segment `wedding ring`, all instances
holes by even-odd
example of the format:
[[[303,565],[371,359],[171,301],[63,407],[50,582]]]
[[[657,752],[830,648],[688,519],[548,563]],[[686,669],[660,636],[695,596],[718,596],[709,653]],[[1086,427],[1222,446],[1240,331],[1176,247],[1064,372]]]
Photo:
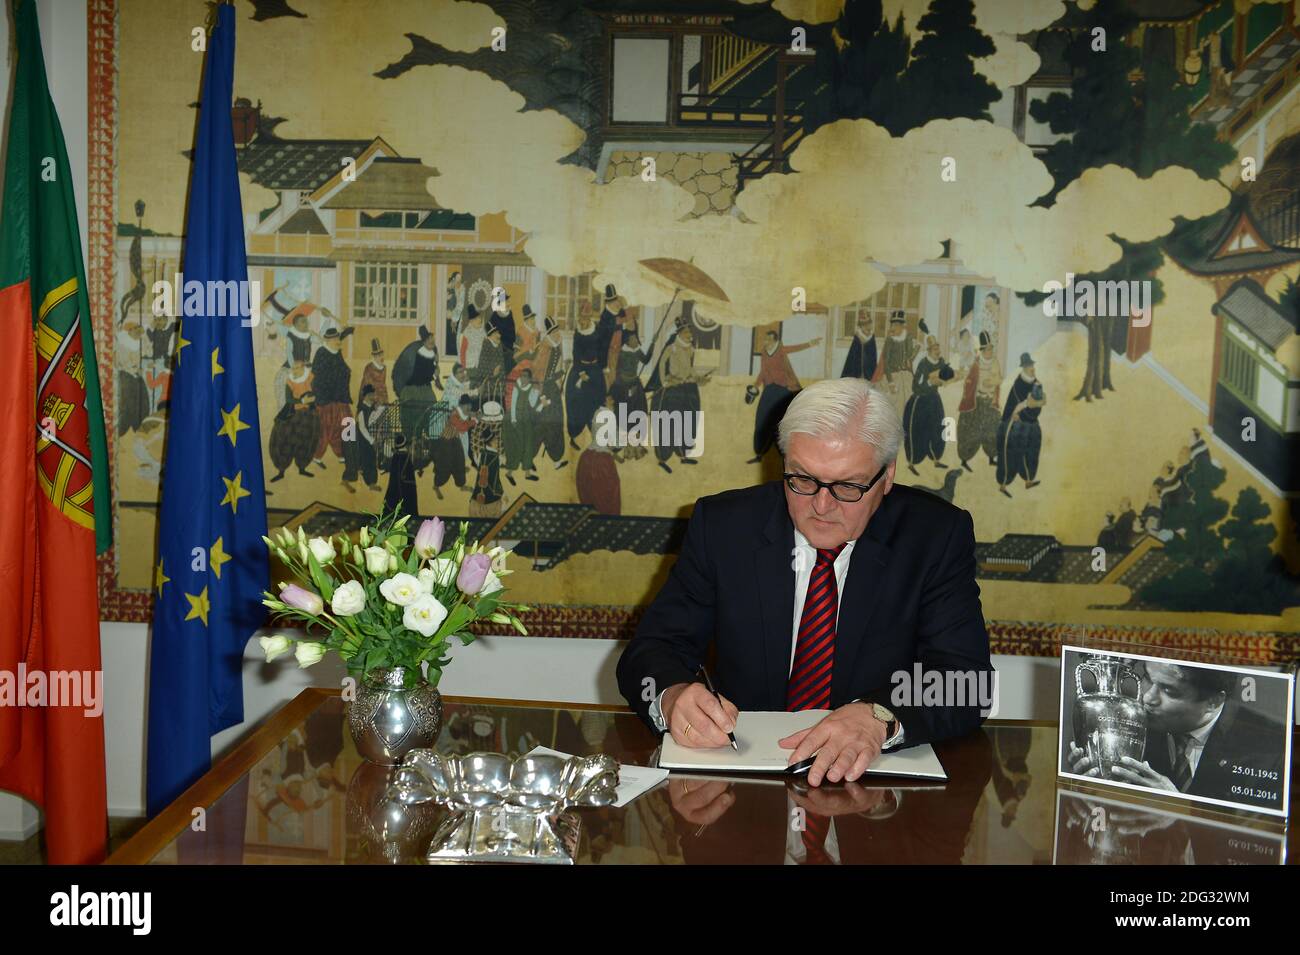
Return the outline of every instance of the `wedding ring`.
[[[690,723],[688,721],[684,727],[683,734],[688,735],[691,731],[692,728]]]

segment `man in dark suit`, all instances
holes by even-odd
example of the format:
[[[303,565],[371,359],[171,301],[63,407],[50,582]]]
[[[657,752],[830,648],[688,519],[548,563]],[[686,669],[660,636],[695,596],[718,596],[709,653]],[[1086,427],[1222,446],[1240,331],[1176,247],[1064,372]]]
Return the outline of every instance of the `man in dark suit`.
[[[1281,808],[1285,732],[1283,726],[1243,700],[1241,673],[1146,660],[1142,699],[1147,715],[1147,739],[1142,762],[1127,756],[1111,770],[1115,780],[1160,790],[1276,809]],[[1071,751],[1076,773],[1096,775],[1086,755],[1073,746]]]
[[[884,395],[861,378],[819,380],[796,395],[779,425],[778,442],[785,464],[784,480],[706,497],[696,503],[677,562],[618,663],[618,679],[623,696],[648,724],[688,747],[724,747],[740,710],[832,710],[819,724],[781,740],[795,762],[816,754],[807,782],[856,780],[883,749],[921,744],[966,734],[977,728],[992,705],[987,694],[969,691],[992,684],[989,644],[979,600],[972,519],[967,512],[927,493],[894,483],[895,460],[902,433],[897,411]],[[697,680],[696,671],[711,644],[716,652],[716,683],[721,703]],[[920,698],[917,677],[939,680],[947,691]]]

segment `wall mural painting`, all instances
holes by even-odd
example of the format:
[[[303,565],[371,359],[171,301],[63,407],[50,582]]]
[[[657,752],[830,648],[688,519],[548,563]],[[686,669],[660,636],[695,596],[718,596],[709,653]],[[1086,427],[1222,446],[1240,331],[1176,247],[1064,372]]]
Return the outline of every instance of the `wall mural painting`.
[[[385,503],[457,520],[520,556],[511,592],[539,606],[530,623],[542,635],[626,636],[666,575],[696,497],[780,475],[772,430],[791,394],[814,379],[853,375],[873,380],[895,401],[907,427],[898,476],[974,513],[982,595],[996,652],[1053,655],[1063,636],[1090,635],[1292,661],[1300,644],[1300,548],[1295,517],[1300,423],[1300,3],[1239,0],[892,0],[419,2],[241,1],[234,111],[251,281],[259,282],[261,322],[253,331],[270,522],[321,534],[352,528]],[[92,0],[92,254],[112,420],[117,547],[102,565],[105,611],[124,620],[147,616],[171,368],[185,341],[174,318],[154,312],[153,284],[177,273],[200,61],[189,43],[200,10],[165,0]]]

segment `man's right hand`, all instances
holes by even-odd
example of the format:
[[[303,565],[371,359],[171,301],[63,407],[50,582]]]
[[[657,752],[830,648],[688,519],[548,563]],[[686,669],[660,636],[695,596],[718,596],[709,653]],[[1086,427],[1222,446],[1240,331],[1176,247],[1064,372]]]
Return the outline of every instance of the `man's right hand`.
[[[664,692],[661,709],[671,735],[678,744],[690,748],[716,748],[731,745],[727,734],[734,729],[739,709],[723,696],[721,705],[701,682],[674,684]]]

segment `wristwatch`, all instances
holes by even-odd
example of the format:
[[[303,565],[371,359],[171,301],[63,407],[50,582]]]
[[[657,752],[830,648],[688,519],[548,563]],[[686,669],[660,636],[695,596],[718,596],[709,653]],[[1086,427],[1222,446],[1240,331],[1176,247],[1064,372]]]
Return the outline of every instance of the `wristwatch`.
[[[897,721],[895,716],[890,710],[878,703],[872,703],[872,710],[875,718],[886,724],[886,728],[885,741],[887,742],[892,739],[897,730]]]

